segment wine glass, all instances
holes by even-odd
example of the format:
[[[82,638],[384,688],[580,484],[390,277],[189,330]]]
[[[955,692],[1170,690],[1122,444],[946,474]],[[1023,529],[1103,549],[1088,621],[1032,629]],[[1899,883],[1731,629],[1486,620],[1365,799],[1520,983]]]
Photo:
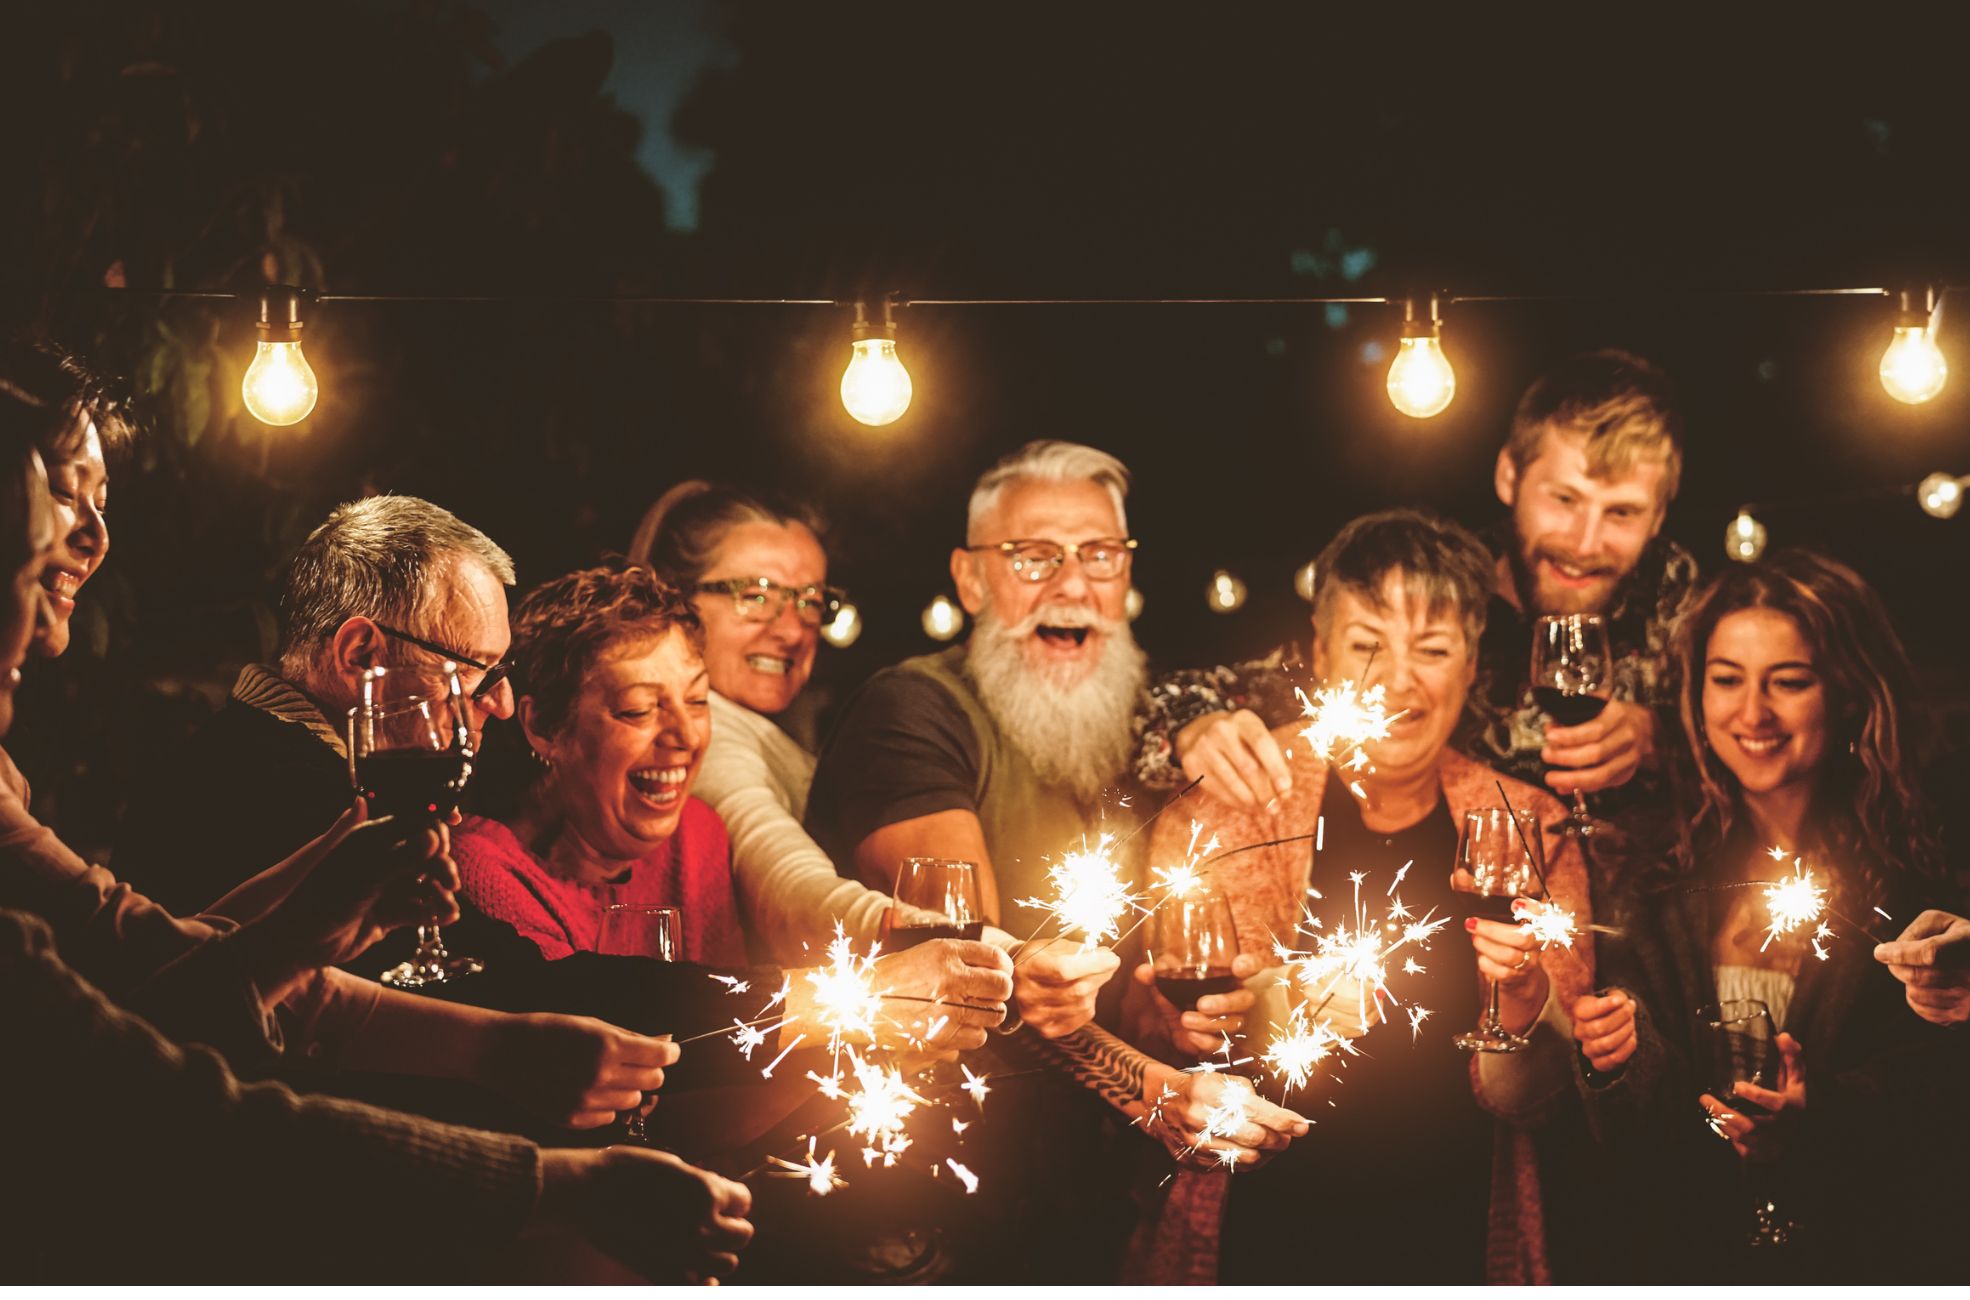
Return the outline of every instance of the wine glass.
[[[1231,970],[1238,948],[1233,915],[1226,897],[1208,884],[1197,884],[1184,895],[1165,900],[1151,913],[1147,947],[1158,992],[1180,1010],[1195,1010],[1200,997],[1234,992],[1243,985]]]
[[[890,952],[904,951],[933,938],[981,939],[984,924],[975,864],[967,861],[930,857],[914,857],[903,860],[895,887],[890,929],[885,945]]]
[[[1473,896],[1469,914],[1504,923],[1512,922],[1511,903],[1517,897],[1537,898],[1543,895],[1538,868],[1530,846],[1537,829],[1530,809],[1485,808],[1467,811],[1460,840],[1458,870],[1453,875],[1453,888]],[[1527,1039],[1506,1029],[1501,1021],[1499,984],[1492,980],[1488,995],[1487,1009],[1479,1027],[1456,1037],[1455,1044],[1465,1051],[1496,1053],[1521,1051],[1529,1045]]]
[[[437,701],[412,692],[414,678],[391,679],[388,668],[376,667],[364,670],[360,702],[348,712],[348,742],[352,781],[373,815],[444,821],[454,814],[472,769],[473,752],[462,692],[454,664],[444,664],[448,691]],[[379,976],[381,982],[395,988],[416,989],[483,971],[480,960],[449,956],[437,925],[417,926],[417,946],[411,958]]]
[[[1740,1081],[1776,1092],[1785,1085],[1784,1060],[1777,1043],[1778,1035],[1767,1004],[1755,999],[1736,999],[1703,1006],[1696,1013],[1705,1089],[1713,1096],[1744,1113],[1762,1117],[1770,1112],[1736,1094]],[[1755,1249],[1786,1246],[1796,1225],[1781,1211],[1764,1185],[1764,1171],[1747,1163],[1742,1168],[1753,1205],[1752,1220],[1746,1231],[1746,1243]],[[1723,1134],[1714,1121],[1709,1121],[1713,1131]]]
[[[604,907],[595,950],[604,954],[641,956],[664,962],[677,961],[681,955],[681,909],[671,906],[618,903]],[[640,1098],[623,1123],[623,1137],[644,1146],[650,1144],[643,1104],[644,1098]]]
[[[1549,718],[1563,726],[1580,726],[1604,710],[1612,683],[1612,664],[1605,618],[1596,614],[1541,615],[1534,624],[1531,658],[1531,682],[1534,699]],[[1592,822],[1584,792],[1574,791],[1571,824],[1580,835],[1592,834]]]

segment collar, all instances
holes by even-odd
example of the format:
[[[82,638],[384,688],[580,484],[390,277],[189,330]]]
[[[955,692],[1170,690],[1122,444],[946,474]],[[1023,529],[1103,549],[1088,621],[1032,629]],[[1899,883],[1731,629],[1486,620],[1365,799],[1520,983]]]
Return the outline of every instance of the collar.
[[[269,715],[281,722],[302,727],[346,760],[348,755],[345,738],[321,711],[317,703],[299,688],[265,665],[249,664],[241,672],[231,692],[232,699]]]

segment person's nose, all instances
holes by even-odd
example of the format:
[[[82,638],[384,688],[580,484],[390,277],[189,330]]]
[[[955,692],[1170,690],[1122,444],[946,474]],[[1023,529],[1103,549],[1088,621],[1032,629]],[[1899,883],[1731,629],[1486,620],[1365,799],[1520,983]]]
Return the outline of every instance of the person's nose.
[[[67,540],[69,548],[75,552],[99,559],[106,553],[109,545],[109,535],[106,517],[92,500],[79,503],[76,525]]]
[[[1605,517],[1597,510],[1582,510],[1581,519],[1575,545],[1576,554],[1583,556],[1590,556],[1596,553],[1604,532]]]
[[[503,720],[512,718],[517,710],[509,679],[502,679],[491,692],[473,701],[473,708],[480,716],[480,726],[489,717],[495,717]]]
[[[1755,686],[1746,686],[1736,717],[1739,724],[1749,730],[1760,728],[1774,718],[1769,698],[1763,689]]]
[[[679,699],[664,708],[664,724],[657,738],[662,745],[695,753],[703,748],[708,738],[709,726],[708,719],[698,719]]]
[[[1091,585],[1085,573],[1079,555],[1075,554],[1065,558],[1049,585],[1049,595],[1066,600],[1088,600],[1092,594]]]

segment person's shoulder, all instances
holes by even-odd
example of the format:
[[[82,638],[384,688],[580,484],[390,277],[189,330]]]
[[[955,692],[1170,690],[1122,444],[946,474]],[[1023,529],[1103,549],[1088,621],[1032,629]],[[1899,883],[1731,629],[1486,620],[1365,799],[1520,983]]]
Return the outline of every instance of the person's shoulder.
[[[896,717],[965,716],[965,711],[952,680],[961,669],[962,660],[948,657],[951,652],[911,658],[877,671],[855,692],[844,707],[841,727],[857,720],[873,722]]]
[[[724,820],[711,804],[695,795],[687,796],[676,834],[677,838],[708,848],[729,848],[729,836]]]
[[[450,836],[452,857],[462,872],[468,869],[530,869],[539,865],[510,827],[496,820],[476,815],[465,815]]]
[[[1497,806],[1498,791],[1501,784],[1512,806],[1530,808],[1538,814],[1542,824],[1564,817],[1567,811],[1557,797],[1548,790],[1500,771],[1454,749],[1445,748],[1440,766],[1443,787],[1453,805],[1459,809]]]

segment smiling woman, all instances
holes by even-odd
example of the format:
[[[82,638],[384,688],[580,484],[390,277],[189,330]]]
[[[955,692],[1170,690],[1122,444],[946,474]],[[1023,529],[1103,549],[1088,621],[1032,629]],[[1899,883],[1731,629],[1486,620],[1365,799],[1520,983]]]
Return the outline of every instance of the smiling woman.
[[[682,909],[682,958],[721,967],[746,964],[727,839],[720,817],[690,792],[711,734],[703,626],[685,597],[643,568],[600,567],[570,574],[536,589],[516,610],[512,652],[520,729],[541,770],[506,821],[469,817],[452,837],[466,898],[489,916],[513,926],[552,960],[577,952],[616,951],[603,945],[602,919],[612,904],[662,905]]]

